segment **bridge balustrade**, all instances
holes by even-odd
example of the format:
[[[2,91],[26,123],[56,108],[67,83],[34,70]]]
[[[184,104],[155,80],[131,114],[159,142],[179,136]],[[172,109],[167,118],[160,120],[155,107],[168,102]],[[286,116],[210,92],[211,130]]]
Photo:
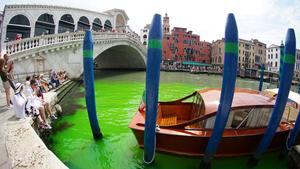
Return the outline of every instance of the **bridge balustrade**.
[[[20,40],[17,40],[5,43],[6,49],[6,53],[10,55],[36,48],[45,46],[50,45],[69,42],[74,41],[82,41],[84,38],[84,32],[74,32],[70,33],[66,33],[56,34],[37,36],[32,38],[28,38]],[[107,40],[111,39],[111,40],[115,39],[119,40],[124,39],[128,40],[129,38],[135,45],[142,46],[143,46],[137,37],[134,36],[130,34],[114,32],[93,32],[93,36],[94,42],[100,40]]]

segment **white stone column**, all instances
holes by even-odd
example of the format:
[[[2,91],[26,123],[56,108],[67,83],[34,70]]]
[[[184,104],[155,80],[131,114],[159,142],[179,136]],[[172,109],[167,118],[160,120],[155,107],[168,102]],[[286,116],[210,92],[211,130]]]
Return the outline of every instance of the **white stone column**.
[[[35,28],[35,24],[31,26],[30,37],[34,37]]]
[[[55,26],[55,30],[54,34],[57,34],[58,32],[59,21],[61,16],[58,16],[61,14],[58,12],[54,13],[53,14],[53,18]]]

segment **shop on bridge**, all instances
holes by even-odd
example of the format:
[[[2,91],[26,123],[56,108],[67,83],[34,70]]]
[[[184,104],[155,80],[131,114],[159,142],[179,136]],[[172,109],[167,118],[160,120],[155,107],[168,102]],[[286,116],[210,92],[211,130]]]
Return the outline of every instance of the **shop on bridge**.
[[[83,16],[81,18],[80,16],[79,22],[78,20],[77,31],[81,31],[90,30],[90,23],[87,17]]]
[[[8,26],[7,24],[6,41],[9,41],[16,40],[17,37],[22,38],[26,38],[30,37],[31,29],[30,23],[27,17],[23,15],[16,15],[10,20]]]
[[[99,18],[95,18],[92,25],[92,30],[97,32],[102,30],[102,26],[103,27],[100,19]]]
[[[62,16],[59,21],[58,32],[59,33],[70,32],[74,32],[75,26],[73,17],[69,14],[66,14]]]
[[[54,34],[55,30],[55,26],[53,18],[53,15],[52,15],[45,13],[46,14],[42,14],[38,19],[35,24],[35,34],[33,35],[38,36],[43,35]]]

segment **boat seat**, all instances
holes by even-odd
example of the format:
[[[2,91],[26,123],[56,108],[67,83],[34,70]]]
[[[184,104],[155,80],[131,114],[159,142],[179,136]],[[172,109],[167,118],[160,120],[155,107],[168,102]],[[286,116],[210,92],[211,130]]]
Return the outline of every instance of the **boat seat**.
[[[175,114],[166,114],[168,115],[163,115],[165,116],[161,119],[160,124],[162,126],[167,126],[176,125],[177,123],[177,115]]]

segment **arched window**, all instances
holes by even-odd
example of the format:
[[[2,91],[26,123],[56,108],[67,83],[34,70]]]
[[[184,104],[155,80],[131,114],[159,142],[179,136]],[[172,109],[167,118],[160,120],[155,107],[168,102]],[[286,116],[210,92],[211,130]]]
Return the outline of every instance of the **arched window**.
[[[9,24],[20,25],[25,25],[30,26],[30,23],[27,17],[23,15],[17,15],[13,17],[9,22]]]
[[[93,31],[97,31],[101,30],[103,26],[102,25],[101,20],[99,18],[95,18],[92,25],[92,29]]]
[[[55,26],[53,18],[53,15],[51,15],[46,13],[39,16],[39,17],[35,24],[35,36],[37,36],[45,34],[45,35],[50,34],[54,34],[55,30]]]
[[[143,45],[147,45],[147,42],[145,41],[144,40]]]
[[[66,14],[62,16],[59,21],[58,33],[70,32],[74,32],[74,30],[75,26],[73,17],[69,14]]]
[[[81,17],[80,18],[78,22],[78,26],[77,30],[79,31],[83,31],[91,29],[90,28],[90,23],[87,17],[83,16]]]
[[[146,39],[147,37],[147,35],[143,35],[143,38]]]
[[[107,30],[112,30],[112,26],[110,21],[108,20],[106,20],[104,25],[104,29]]]
[[[20,34],[21,38],[26,38],[30,37],[30,35],[31,29],[29,20],[26,16],[22,15],[16,15],[10,20],[8,25],[7,26],[6,38],[8,41],[15,40],[18,34],[19,36]]]

